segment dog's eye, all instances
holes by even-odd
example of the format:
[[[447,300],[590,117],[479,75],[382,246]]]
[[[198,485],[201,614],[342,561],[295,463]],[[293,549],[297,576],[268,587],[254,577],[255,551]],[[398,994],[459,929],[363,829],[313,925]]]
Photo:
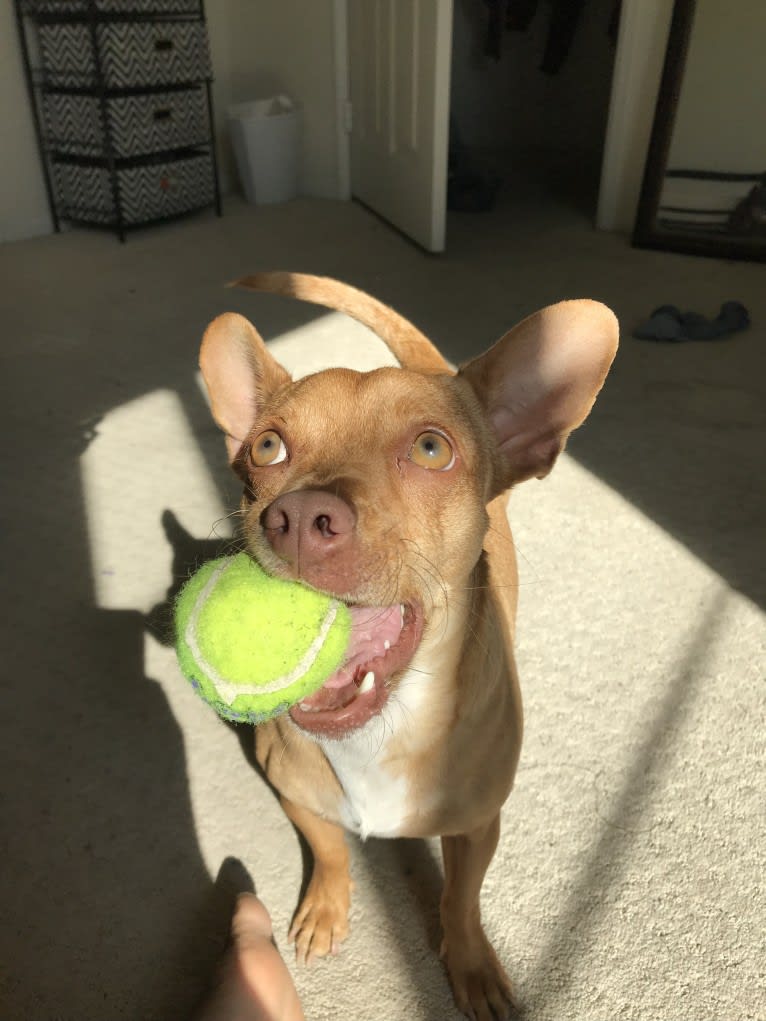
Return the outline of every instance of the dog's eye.
[[[270,430],[261,434],[253,443],[251,449],[251,457],[254,464],[258,467],[264,467],[274,465],[284,461],[287,456],[287,450],[284,442],[277,432]]]
[[[455,456],[451,445],[444,435],[433,431],[427,431],[420,434],[416,439],[408,455],[410,460],[421,468],[444,471],[452,467],[455,461]]]

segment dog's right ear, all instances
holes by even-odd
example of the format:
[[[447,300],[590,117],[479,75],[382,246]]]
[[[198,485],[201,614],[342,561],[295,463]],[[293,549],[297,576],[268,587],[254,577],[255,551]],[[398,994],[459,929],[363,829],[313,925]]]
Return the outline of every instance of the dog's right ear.
[[[617,349],[619,329],[615,314],[600,302],[576,299],[550,306],[529,317],[507,333],[489,350],[460,369],[458,376],[468,381],[486,412],[497,446],[498,459],[493,486],[493,496],[527,478],[547,476],[569,435],[586,418],[604,381]]]
[[[289,374],[269,353],[260,335],[247,319],[235,313],[225,313],[215,319],[207,328],[201,345],[199,363],[211,403],[213,417],[225,434],[229,460],[233,461],[252,427],[261,404],[271,394],[291,380]]]

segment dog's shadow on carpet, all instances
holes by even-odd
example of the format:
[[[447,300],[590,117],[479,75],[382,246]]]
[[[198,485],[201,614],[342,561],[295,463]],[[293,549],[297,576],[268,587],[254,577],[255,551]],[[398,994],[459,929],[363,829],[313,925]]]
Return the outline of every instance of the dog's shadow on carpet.
[[[180,590],[192,574],[208,561],[238,552],[241,548],[241,540],[230,537],[217,537],[206,539],[199,539],[190,534],[182,525],[173,511],[165,509],[161,518],[162,527],[173,553],[172,566],[172,578],[164,599],[156,604],[145,617],[145,629],[159,642],[166,646],[173,645],[175,640],[174,625],[174,605]]]

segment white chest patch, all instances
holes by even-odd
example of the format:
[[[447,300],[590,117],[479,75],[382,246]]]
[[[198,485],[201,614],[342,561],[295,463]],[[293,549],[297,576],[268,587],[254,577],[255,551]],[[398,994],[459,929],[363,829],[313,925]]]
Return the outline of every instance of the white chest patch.
[[[429,696],[431,677],[419,671],[409,670],[402,678],[396,692],[388,701],[382,714],[374,717],[362,728],[343,740],[322,740],[322,747],[344,791],[341,813],[344,826],[364,839],[369,836],[392,837],[399,835],[412,809],[408,774],[399,769],[395,771],[389,763],[389,743],[394,736],[406,745],[408,733],[415,744],[418,731],[417,720],[419,713]]]

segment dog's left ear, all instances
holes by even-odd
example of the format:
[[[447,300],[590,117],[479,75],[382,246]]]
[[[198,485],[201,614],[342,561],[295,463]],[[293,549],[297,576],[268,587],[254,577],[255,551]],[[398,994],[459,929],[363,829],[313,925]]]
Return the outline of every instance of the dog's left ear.
[[[200,351],[200,367],[209,396],[214,419],[224,432],[230,462],[233,462],[244,440],[254,423],[259,410],[265,398],[290,381],[290,375],[270,354],[258,332],[247,319],[235,313],[226,313],[217,317],[208,327],[204,335]]]
[[[532,477],[542,478],[551,470],[571,431],[581,424],[587,416],[604,381],[617,349],[619,331],[616,317],[605,305],[589,300],[576,300],[550,306],[529,317],[507,333],[487,352],[460,368],[458,375],[470,384],[487,414],[497,446],[498,463],[492,492],[496,495],[516,483]]]

